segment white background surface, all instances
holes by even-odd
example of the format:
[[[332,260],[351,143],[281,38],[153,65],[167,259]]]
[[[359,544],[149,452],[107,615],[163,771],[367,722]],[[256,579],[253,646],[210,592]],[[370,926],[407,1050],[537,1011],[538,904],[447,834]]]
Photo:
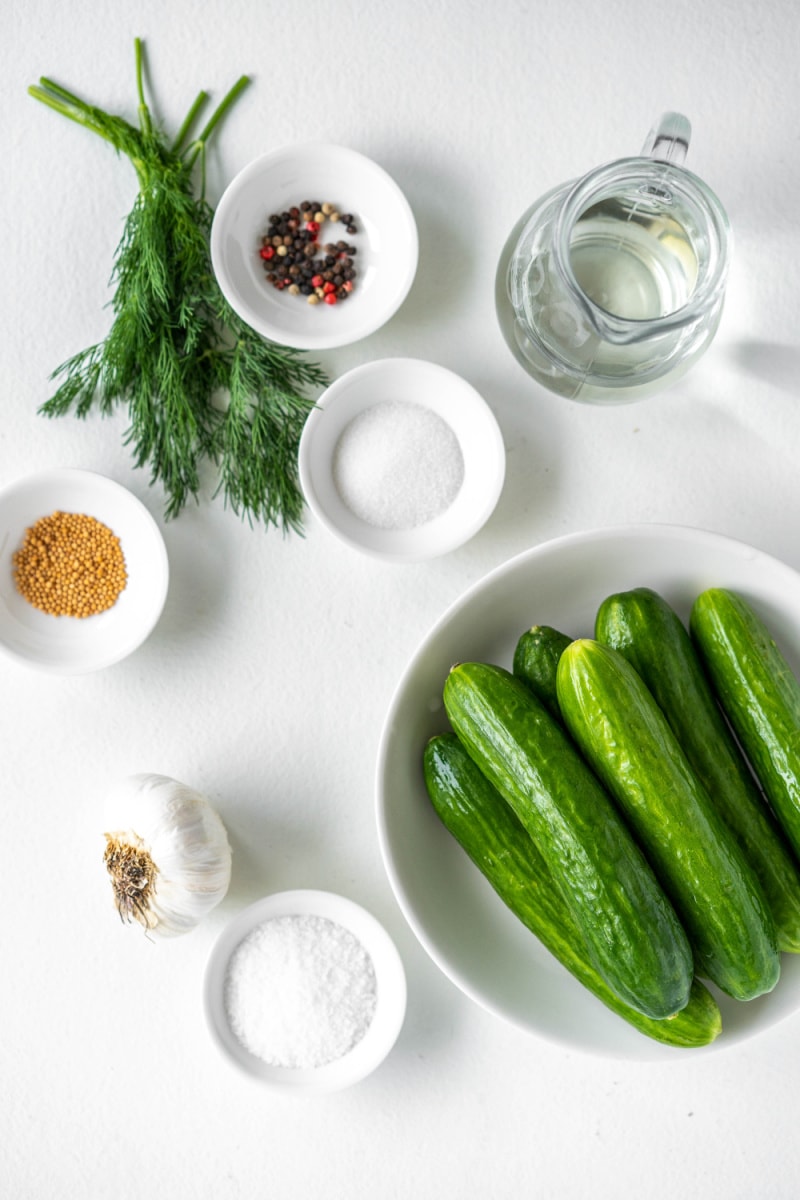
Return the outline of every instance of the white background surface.
[[[4,661],[1,684],[3,985],[0,991],[0,1192],[16,1199],[107,1197],[504,1200],[515,1193],[556,1200],[698,1197],[787,1200],[798,1192],[797,1085],[800,1015],[735,1050],[651,1066],[584,1057],[524,1036],[472,1005],[437,971],[404,923],[383,872],[374,829],[373,770],[383,716],[408,657],[442,611],[484,573],[529,546],[564,533],[634,521],[683,523],[737,536],[799,567],[798,512],[800,257],[797,51],[800,16],[792,0],[753,5],[555,0],[271,4],[240,0],[60,4],[12,0],[0,46],[3,243],[0,480],[53,466],[99,470],[130,487],[160,520],[161,499],[121,448],[125,419],[47,422],[36,413],[55,365],[105,333],[111,258],[134,193],[133,171],[102,142],[28,99],[25,88],[43,73],[134,119],[133,36],[145,37],[158,112],[173,131],[200,86],[219,96],[244,71],[255,81],[224,127],[209,160],[211,199],[250,158],[291,140],[337,140],[375,158],[400,182],[417,216],[422,254],[416,283],[397,317],[365,342],[319,357],[332,375],[381,355],[427,357],[459,372],[485,395],[501,423],[508,453],[508,483],[492,521],[466,548],[431,564],[389,567],[347,551],[311,522],[304,540],[251,530],[207,499],[164,529],[173,575],[163,619],[145,646],[127,661],[86,679],[48,678]],[[530,383],[501,340],[493,310],[494,267],[508,229],[537,194],[606,160],[639,151],[652,121],[666,108],[686,112],[695,130],[688,162],[723,198],[736,232],[735,263],[722,330],[707,357],[672,391],[629,408],[592,409],[550,396]],[[271,890],[301,886],[336,889],[371,909],[395,936],[409,974],[409,1015],[394,1052],[376,1075],[348,1093],[299,1105],[242,1081],[209,1042],[199,1001],[204,963],[219,928],[244,904]],[[226,822],[236,854],[232,892],[205,926],[177,943],[153,945],[116,921],[102,865],[102,792],[118,776],[145,769],[167,773],[207,791]]]

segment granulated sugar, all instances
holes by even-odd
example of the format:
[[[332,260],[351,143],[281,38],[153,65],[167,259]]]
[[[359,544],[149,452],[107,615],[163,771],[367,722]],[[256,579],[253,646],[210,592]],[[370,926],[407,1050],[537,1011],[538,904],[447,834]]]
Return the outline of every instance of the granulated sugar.
[[[455,500],[464,478],[464,462],[458,439],[449,425],[437,414],[424,406],[404,401],[389,400],[372,406],[358,415],[345,427],[336,446],[333,463],[334,483],[344,504],[367,524],[389,530],[411,529],[430,521],[446,510]]]
[[[225,1008],[232,1031],[247,1050],[270,1065],[294,1068],[317,1068],[342,1057],[362,1040],[373,1019],[377,999],[375,970],[370,955],[351,932],[326,917],[300,914],[270,918],[251,931],[236,948],[229,963],[225,985]]]

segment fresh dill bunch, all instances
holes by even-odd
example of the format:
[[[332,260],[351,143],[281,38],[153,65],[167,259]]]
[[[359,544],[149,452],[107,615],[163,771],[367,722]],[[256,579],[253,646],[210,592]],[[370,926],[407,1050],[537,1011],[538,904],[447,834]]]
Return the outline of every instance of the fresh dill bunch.
[[[229,306],[212,275],[207,277],[210,292],[209,305],[232,337],[228,346],[218,348],[214,360],[217,373],[217,386],[228,394],[228,405],[222,421],[214,428],[215,444],[212,456],[219,464],[220,480],[218,489],[235,513],[272,525],[279,522],[300,532],[303,506],[297,467],[297,447],[310,408],[301,388],[324,387],[327,381],[322,369],[295,349],[279,346],[258,336]]]
[[[190,499],[199,499],[201,461],[214,461],[220,474],[216,492],[236,514],[253,521],[301,532],[303,505],[297,466],[297,450],[304,423],[313,404],[305,389],[326,386],[325,372],[301,352],[261,338],[240,319],[224,298],[211,266],[209,242],[213,211],[204,195],[205,153],[209,137],[249,80],[243,75],[221,101],[197,137],[190,136],[208,94],[200,91],[171,145],[153,122],[143,91],[143,43],[135,41],[139,126],[91,105],[46,77],[28,90],[32,96],[106,139],[133,163],[140,188],[115,252],[111,277],[113,322],[105,339],[65,360],[51,375],[60,385],[39,411],[50,418],[71,413],[83,419],[95,408],[106,416],[124,404],[130,421],[124,437],[137,467],[149,467],[151,483],[163,486],[167,519],[178,515]],[[197,163],[201,168],[200,194],[194,194]]]

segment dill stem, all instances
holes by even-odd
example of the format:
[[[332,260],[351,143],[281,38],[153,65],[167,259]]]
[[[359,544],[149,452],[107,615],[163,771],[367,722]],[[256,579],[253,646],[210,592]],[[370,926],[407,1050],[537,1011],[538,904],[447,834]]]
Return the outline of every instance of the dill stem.
[[[208,94],[205,90],[201,90],[197,96],[178,131],[172,145],[172,153],[179,153],[198,114],[200,109],[208,98]]]
[[[90,106],[79,97],[48,77],[42,76],[39,81],[41,88],[56,95],[67,104],[88,112],[90,111]]]
[[[63,116],[92,131],[111,143],[116,144],[114,138],[94,119],[92,108],[81,100],[49,79],[42,77],[39,85],[31,85],[28,89],[29,94]]]
[[[250,84],[250,76],[242,75],[220,102],[214,111],[198,137],[192,144],[191,151],[186,162],[191,166],[195,161],[198,155],[205,150],[206,145],[212,133],[215,128],[246,86]]]
[[[149,109],[145,99],[143,75],[143,51],[141,38],[137,37],[134,42],[135,48],[135,69],[140,128],[145,137],[152,134],[152,123]]]

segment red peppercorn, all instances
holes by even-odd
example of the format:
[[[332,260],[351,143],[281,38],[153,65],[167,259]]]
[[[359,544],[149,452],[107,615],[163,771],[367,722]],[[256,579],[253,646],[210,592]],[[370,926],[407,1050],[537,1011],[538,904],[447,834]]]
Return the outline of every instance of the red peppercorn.
[[[313,220],[306,222],[305,227],[308,231],[314,234],[318,233],[320,227],[318,222]]]
[[[324,283],[323,290],[327,295],[335,291],[335,285],[329,281]]]
[[[353,280],[346,280],[343,285],[344,290],[349,293],[353,290]]]
[[[331,305],[337,303],[337,297],[334,291],[328,292],[324,295],[324,303]]]
[[[273,258],[275,254],[275,249],[271,246],[264,246],[260,251],[260,256],[265,260],[269,260]]]
[[[321,275],[317,274],[312,277],[311,282],[314,287],[321,287],[324,281]]]

